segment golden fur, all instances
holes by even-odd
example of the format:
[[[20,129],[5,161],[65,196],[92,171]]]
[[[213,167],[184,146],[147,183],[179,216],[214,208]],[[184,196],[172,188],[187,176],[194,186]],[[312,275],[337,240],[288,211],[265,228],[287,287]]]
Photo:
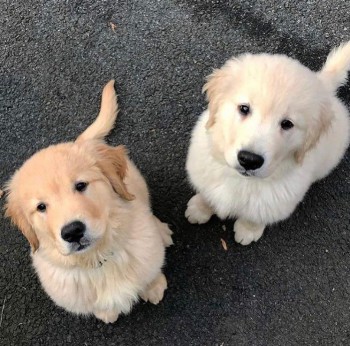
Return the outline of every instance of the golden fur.
[[[128,159],[124,148],[120,146],[115,148],[105,144],[102,139],[112,128],[117,112],[117,106],[113,80],[105,86],[102,96],[101,110],[95,122],[79,136],[75,142],[65,143],[51,146],[38,152],[25,162],[8,183],[6,213],[23,233],[31,245],[33,263],[44,289],[57,304],[69,311],[81,314],[93,314],[106,323],[115,321],[120,313],[127,313],[139,296],[156,304],[163,298],[163,293],[167,285],[161,270],[164,263],[165,247],[172,243],[170,230],[152,214],[146,183],[133,163]],[[78,243],[65,241],[61,233],[64,226],[76,220],[83,222],[86,226],[86,233]],[[81,192],[76,189],[77,182],[85,182],[89,185]],[[45,204],[45,212],[38,210],[39,204]]]

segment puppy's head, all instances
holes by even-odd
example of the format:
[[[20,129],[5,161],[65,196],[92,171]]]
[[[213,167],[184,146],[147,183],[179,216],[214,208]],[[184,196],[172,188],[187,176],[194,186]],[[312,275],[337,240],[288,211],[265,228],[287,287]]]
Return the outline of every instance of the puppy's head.
[[[331,111],[327,112],[328,96],[327,92],[316,74],[296,61],[285,56],[264,54],[256,55],[247,54],[235,59],[231,59],[220,69],[213,72],[209,77],[203,89],[207,94],[209,105],[209,119],[207,123],[207,129],[211,134],[213,155],[224,163],[244,176],[254,176],[260,178],[265,178],[270,176],[279,168],[287,167],[294,162],[301,163],[305,155],[317,142],[319,138],[329,125],[332,118]]]
[[[100,141],[89,140],[72,143],[65,143],[49,147],[33,155],[14,175],[8,185],[8,195],[6,209],[6,213],[23,233],[31,245],[33,252],[41,246],[51,249],[55,248],[61,255],[70,255],[84,252],[94,247],[103,240],[109,228],[111,210],[117,201],[134,199],[128,191],[123,181],[127,166],[126,155],[123,147],[110,147]]]

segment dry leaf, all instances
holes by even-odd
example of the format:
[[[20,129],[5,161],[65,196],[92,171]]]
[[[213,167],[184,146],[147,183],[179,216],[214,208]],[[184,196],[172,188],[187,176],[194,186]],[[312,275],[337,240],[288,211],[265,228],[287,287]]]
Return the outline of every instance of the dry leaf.
[[[4,191],[0,189],[0,199],[3,195],[4,193]]]
[[[117,27],[117,25],[112,22],[109,22],[109,24],[113,32],[115,32],[115,31]]]
[[[227,249],[227,245],[225,241],[225,239],[224,241],[221,237],[220,241],[221,240],[222,247],[223,247],[226,252],[228,248]]]

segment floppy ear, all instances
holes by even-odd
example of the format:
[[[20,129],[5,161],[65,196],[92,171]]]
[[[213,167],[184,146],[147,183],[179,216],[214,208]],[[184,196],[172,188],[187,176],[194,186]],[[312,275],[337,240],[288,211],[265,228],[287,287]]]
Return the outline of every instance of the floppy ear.
[[[240,67],[241,58],[249,54],[244,54],[246,55],[232,58],[225,63],[224,66],[219,69],[215,69],[212,74],[207,77],[207,81],[203,87],[202,92],[206,93],[209,104],[209,118],[205,128],[209,129],[215,122],[216,114],[217,114],[219,107],[222,103],[223,99],[227,94],[229,87],[232,86]]]
[[[117,193],[124,199],[130,201],[134,199],[133,195],[129,193],[123,180],[125,178],[127,169],[126,151],[123,146],[113,147],[107,145],[102,143],[98,143],[96,147],[98,157],[97,161],[97,165],[101,170],[103,174],[107,177],[116,193]]]
[[[206,125],[207,130],[214,125],[217,111],[219,106],[219,99],[222,92],[223,86],[226,82],[225,80],[227,76],[227,72],[222,69],[217,69],[207,77],[207,81],[203,87],[202,92],[206,94],[207,99],[209,103],[209,118]]]
[[[15,197],[11,195],[11,190],[8,196],[7,203],[5,206],[5,216],[10,218],[13,223],[19,228],[30,244],[32,252],[35,252],[39,247],[39,241],[37,237],[35,232],[25,216],[20,204],[15,201]]]
[[[326,104],[322,105],[318,116],[314,120],[310,122],[309,127],[306,134],[306,139],[303,145],[295,154],[295,158],[297,163],[302,163],[307,152],[313,148],[317,143],[320,138],[328,129],[334,117],[334,115],[330,107]]]

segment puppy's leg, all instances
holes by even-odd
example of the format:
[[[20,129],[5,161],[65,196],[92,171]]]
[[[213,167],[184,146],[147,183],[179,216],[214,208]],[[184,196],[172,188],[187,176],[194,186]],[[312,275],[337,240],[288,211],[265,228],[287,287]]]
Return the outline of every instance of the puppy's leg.
[[[162,222],[156,217],[154,217],[158,228],[162,238],[165,246],[167,247],[171,245],[173,245],[172,237],[171,237],[173,233],[169,228],[167,224]]]
[[[140,295],[140,296],[143,300],[147,302],[148,301],[152,303],[153,304],[157,304],[162,300],[164,295],[164,292],[167,288],[167,281],[163,273],[159,273],[159,274],[145,289]]]
[[[238,219],[235,223],[234,225],[235,239],[236,242],[241,244],[242,245],[248,245],[253,241],[257,241],[263,234],[265,227],[265,225],[252,223],[241,219]]]
[[[94,313],[95,317],[101,320],[106,323],[113,323],[117,320],[119,315],[119,311],[115,310],[97,310],[99,311],[94,311]]]
[[[190,199],[187,205],[187,209],[185,213],[185,215],[189,222],[193,224],[195,223],[202,224],[208,222],[211,217],[214,213],[210,206],[209,206],[200,193],[198,193]]]

